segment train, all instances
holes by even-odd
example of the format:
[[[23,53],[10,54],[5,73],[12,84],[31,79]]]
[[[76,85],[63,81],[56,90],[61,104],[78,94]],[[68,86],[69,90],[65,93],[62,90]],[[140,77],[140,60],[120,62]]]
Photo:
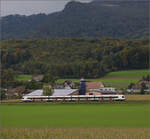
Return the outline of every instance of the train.
[[[115,95],[113,94],[111,95],[76,95],[60,96],[23,96],[23,98],[21,100],[24,102],[43,102],[41,101],[48,102],[54,102],[61,101],[65,102],[78,101],[78,102],[81,101],[124,101],[126,100],[125,95],[119,94],[120,95],[115,94]]]

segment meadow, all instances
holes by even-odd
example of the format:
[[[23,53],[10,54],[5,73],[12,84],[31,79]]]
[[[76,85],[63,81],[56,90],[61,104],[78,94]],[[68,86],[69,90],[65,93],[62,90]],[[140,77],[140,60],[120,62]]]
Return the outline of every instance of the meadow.
[[[23,75],[18,75],[16,79],[19,81],[27,81],[32,79],[32,75],[28,75],[22,74]]]
[[[141,70],[126,70],[122,71],[112,72],[108,73],[105,77],[120,77],[127,76],[125,77],[129,76],[132,77],[130,76],[135,77],[140,77],[145,76],[149,74],[150,74],[150,73],[149,69],[145,70],[147,69],[143,70],[145,69]]]
[[[149,107],[149,103],[126,103],[114,104],[116,103],[110,104],[101,104],[103,103],[95,104],[46,104],[48,103],[42,104],[29,104],[31,103],[26,104],[22,103],[24,104],[2,104],[1,109],[1,123],[2,127],[57,127],[63,127],[67,128],[76,127],[148,127],[149,125],[149,118],[150,114]]]
[[[127,88],[130,83],[136,83],[143,78],[142,77],[142,76],[146,76],[150,74],[149,69],[144,69],[146,70],[129,70],[123,71],[111,72],[105,75],[104,77],[95,79],[86,79],[86,81],[92,81],[99,82],[99,81],[104,83],[105,86],[112,86],[118,89],[123,89]],[[58,83],[62,83],[66,80],[72,80],[74,82],[78,82],[81,80],[79,79],[60,79],[56,82]]]
[[[74,103],[70,104],[64,103],[20,103],[18,99],[16,102],[13,100],[8,101],[4,101],[0,107],[0,119],[1,127],[0,138],[3,139],[149,139],[150,137],[150,103],[149,105],[150,95],[126,95],[127,101],[123,102],[107,103],[93,103],[89,102],[89,104]],[[119,89],[127,87],[131,82],[136,83],[144,76],[149,75],[149,70],[132,70],[128,71],[121,71],[108,73],[105,77],[97,79],[85,79],[88,81],[101,81],[107,86],[111,86],[115,87]],[[20,75],[16,78],[19,80],[28,80],[33,77],[30,75]],[[59,79],[56,83],[63,83],[66,79]],[[81,79],[68,79],[78,83]]]
[[[15,104],[11,103],[7,104],[2,104],[0,109],[1,125],[1,130],[0,135],[1,139],[61,139],[83,139],[81,138],[88,139],[121,139],[148,139],[149,135],[150,117],[149,102],[131,102],[133,103],[125,102],[120,102],[119,103],[115,103],[83,104],[69,104],[47,103],[36,104],[28,103]]]
[[[102,78],[90,79],[86,79],[86,81],[92,81],[99,82],[99,81],[103,82],[105,86],[112,86],[118,89],[122,89],[127,88],[130,83],[136,83],[143,78],[141,77],[144,76],[148,76],[146,75],[150,74],[149,69],[145,69],[141,70],[129,70],[123,71],[111,72],[107,74],[103,77]],[[32,79],[32,75],[18,75],[17,78],[17,80],[21,80],[25,81],[30,80]],[[80,79],[64,78],[66,79],[61,79],[57,80],[58,85],[59,84],[62,84],[64,81],[69,80],[73,81],[74,82],[79,82],[80,80]]]

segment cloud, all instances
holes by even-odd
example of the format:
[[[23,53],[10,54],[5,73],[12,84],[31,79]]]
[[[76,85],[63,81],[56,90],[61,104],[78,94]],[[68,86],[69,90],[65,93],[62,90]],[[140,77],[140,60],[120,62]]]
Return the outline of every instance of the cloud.
[[[28,15],[42,13],[46,13],[46,14],[54,12],[63,10],[64,6],[70,1],[72,0],[21,0],[23,1],[19,0],[2,0],[1,3],[1,16],[5,16],[11,14],[15,14]],[[85,2],[89,2],[93,0],[75,0],[78,1]]]

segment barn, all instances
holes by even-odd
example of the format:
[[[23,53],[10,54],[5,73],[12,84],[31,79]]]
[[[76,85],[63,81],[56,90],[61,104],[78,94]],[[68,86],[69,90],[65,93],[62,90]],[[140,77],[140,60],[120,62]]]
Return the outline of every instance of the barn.
[[[76,92],[79,90],[77,89],[54,89],[54,92],[52,96],[64,96],[71,95],[71,94]],[[24,96],[42,96],[43,95],[43,91],[41,88],[40,90],[36,90]]]

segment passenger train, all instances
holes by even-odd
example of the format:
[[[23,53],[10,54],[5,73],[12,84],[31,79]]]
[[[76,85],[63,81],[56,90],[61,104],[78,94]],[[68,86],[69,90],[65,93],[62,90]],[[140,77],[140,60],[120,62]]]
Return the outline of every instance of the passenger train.
[[[39,101],[52,102],[61,101],[65,102],[76,101],[80,102],[78,101],[123,101],[125,100],[125,96],[123,95],[69,95],[71,96],[67,95],[69,96],[23,96],[22,101],[25,102],[34,102]]]

